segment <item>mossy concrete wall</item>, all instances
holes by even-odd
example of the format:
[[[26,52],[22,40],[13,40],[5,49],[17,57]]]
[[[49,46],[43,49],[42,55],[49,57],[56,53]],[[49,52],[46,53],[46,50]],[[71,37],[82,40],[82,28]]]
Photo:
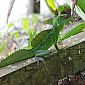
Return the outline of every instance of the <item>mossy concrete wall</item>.
[[[48,56],[49,57],[45,57],[44,60],[45,64],[42,62],[41,61],[39,65],[37,65],[37,63],[32,64],[18,70],[1,78],[0,79],[0,85],[57,85],[57,81],[61,78],[62,78],[70,74],[71,74],[81,71],[85,69],[85,42],[84,42],[82,43],[81,43],[72,47],[68,48],[65,50],[63,50],[57,53],[54,51],[51,52]],[[46,67],[45,65],[46,63]]]

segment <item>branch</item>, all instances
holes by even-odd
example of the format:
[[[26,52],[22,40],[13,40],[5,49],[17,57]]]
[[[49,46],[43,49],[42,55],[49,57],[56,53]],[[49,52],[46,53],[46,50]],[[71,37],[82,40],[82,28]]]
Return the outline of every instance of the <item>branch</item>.
[[[7,19],[6,23],[8,23],[9,17],[11,13],[11,11],[13,7],[15,0],[10,0],[9,5],[7,17]]]

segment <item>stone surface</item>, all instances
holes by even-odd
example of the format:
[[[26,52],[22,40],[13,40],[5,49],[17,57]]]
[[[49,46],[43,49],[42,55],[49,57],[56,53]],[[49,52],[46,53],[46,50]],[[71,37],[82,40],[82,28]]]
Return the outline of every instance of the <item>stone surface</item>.
[[[68,48],[59,52],[56,53],[56,51],[49,52],[51,53],[46,57],[44,57],[44,62],[45,63],[41,62],[39,64],[38,66],[36,62],[26,66],[9,74],[4,76],[0,78],[0,85],[57,85],[58,80],[65,77],[66,76],[76,73],[85,69],[85,42],[83,42],[81,43],[76,45]]]

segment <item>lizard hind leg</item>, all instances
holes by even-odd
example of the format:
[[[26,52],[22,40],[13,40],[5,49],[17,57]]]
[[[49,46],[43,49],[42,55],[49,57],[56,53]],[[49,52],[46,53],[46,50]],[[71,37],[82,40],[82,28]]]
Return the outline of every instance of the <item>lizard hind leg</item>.
[[[35,57],[35,58],[37,61],[37,67],[40,63],[40,61],[43,62],[43,63],[45,66],[46,71],[49,73],[47,66],[43,58],[38,56],[39,57]]]

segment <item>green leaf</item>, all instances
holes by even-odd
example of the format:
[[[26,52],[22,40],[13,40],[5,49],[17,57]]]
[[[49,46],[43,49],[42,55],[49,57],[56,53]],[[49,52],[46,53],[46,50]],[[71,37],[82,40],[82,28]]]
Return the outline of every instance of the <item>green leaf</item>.
[[[79,33],[84,29],[85,29],[85,22],[83,22],[81,23],[75,27],[71,30],[67,32],[67,33],[63,35],[61,40],[63,40],[75,35]]]
[[[56,10],[56,8],[55,1],[53,0],[47,0],[48,5],[54,10]]]
[[[28,46],[27,48],[30,49],[32,49],[31,41],[35,38],[36,34],[36,30],[34,29],[32,29],[29,31],[29,35]]]
[[[22,23],[22,27],[25,32],[27,32],[27,31],[29,27],[28,23],[28,19],[27,18],[23,18]]]
[[[35,15],[33,15],[32,24],[32,25],[38,21],[38,17]]]
[[[12,28],[14,26],[13,22],[8,24],[8,29]]]
[[[58,12],[60,12],[64,10],[63,6],[61,5],[59,5],[58,8]]]
[[[54,11],[58,12],[57,11],[55,3],[55,0],[45,0],[46,3],[48,7],[52,14],[54,14]]]
[[[14,32],[15,38],[19,38],[19,32],[15,32],[15,34]]]
[[[12,31],[14,32],[10,32],[10,36],[14,36],[17,40],[19,37],[19,32],[17,31]]]
[[[0,47],[0,53],[4,50],[5,46],[5,43],[3,42]]]
[[[85,13],[85,0],[80,1],[82,0],[78,0],[77,3],[77,5],[81,8],[84,13]]]

